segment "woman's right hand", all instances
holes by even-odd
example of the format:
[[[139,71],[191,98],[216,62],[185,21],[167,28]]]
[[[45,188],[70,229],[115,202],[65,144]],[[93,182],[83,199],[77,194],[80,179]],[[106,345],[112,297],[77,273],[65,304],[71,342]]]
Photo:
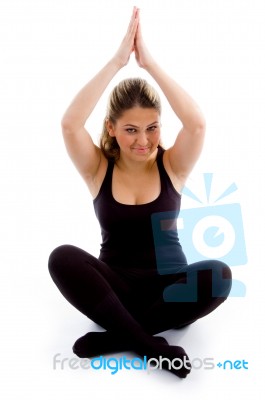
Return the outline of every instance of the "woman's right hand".
[[[134,51],[134,47],[135,39],[139,21],[139,9],[136,7],[134,7],[130,22],[125,36],[123,39],[121,44],[118,50],[112,59],[116,61],[120,67],[124,67],[129,61],[131,53]]]
[[[118,71],[128,63],[131,54],[134,50],[135,39],[139,20],[139,9],[134,7],[130,22],[125,36],[118,50],[111,60],[83,87],[76,96],[66,111],[62,120],[62,129],[65,142],[68,152],[72,160],[91,191],[94,198],[97,195],[102,181],[100,177],[103,170],[103,176],[105,174],[107,161],[102,155],[100,149],[94,143],[91,137],[88,133],[85,127],[86,122],[106,88]]]

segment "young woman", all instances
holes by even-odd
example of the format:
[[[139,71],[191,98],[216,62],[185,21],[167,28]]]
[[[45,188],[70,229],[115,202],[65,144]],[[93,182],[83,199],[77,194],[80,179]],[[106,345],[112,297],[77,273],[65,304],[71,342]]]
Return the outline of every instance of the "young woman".
[[[179,243],[176,229],[163,229],[164,247],[156,248],[153,217],[170,211],[178,215],[181,198],[181,191],[188,176],[200,155],[204,140],[205,122],[201,111],[189,95],[171,78],[161,68],[149,53],[142,38],[139,14],[139,9],[134,8],[127,32],[117,52],[105,66],[78,94],[64,115],[62,122],[63,137],[69,154],[92,194],[95,212],[101,226],[102,242],[99,259],[76,247],[65,245],[55,249],[49,258],[49,271],[56,285],[70,303],[89,318],[104,328],[105,332],[90,332],[76,341],[72,350],[80,357],[93,357],[112,352],[130,350],[147,357],[189,360],[183,348],[169,345],[163,337],[153,335],[172,328],[181,328],[210,313],[226,299],[231,289],[231,273],[229,267],[219,261],[209,260],[189,265]],[[100,148],[94,144],[84,126],[103,92],[117,72],[127,64],[133,52],[140,68],[144,68],[155,80],[167,98],[173,110],[183,125],[172,147],[165,151],[160,144],[160,126],[161,110],[159,97],[155,90],[143,79],[127,79],[119,83],[111,93],[101,139]],[[169,370],[183,379],[190,371],[190,363],[184,362],[182,368]],[[189,296],[181,294],[192,278],[195,283]],[[164,261],[164,274],[158,272],[158,256],[160,265]],[[171,298],[165,297],[164,293],[170,288]]]

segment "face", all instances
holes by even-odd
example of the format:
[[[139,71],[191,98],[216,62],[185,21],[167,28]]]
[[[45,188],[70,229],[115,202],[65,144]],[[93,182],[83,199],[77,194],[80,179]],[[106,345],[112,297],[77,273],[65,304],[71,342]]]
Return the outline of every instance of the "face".
[[[116,137],[117,142],[120,148],[120,157],[128,157],[135,160],[145,160],[149,158],[152,153],[156,150],[160,140],[160,115],[155,109],[151,108],[134,107],[134,108],[127,110],[123,113],[122,117],[118,119],[114,125],[107,121],[107,126],[110,136]]]

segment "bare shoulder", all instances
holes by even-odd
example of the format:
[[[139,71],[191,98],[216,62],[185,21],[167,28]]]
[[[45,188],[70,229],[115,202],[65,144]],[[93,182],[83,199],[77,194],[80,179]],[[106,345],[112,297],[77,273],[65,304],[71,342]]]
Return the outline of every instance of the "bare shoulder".
[[[108,161],[101,151],[99,149],[100,153],[100,162],[97,171],[94,176],[87,176],[85,180],[85,181],[90,192],[94,200],[97,197],[106,174],[108,165]]]
[[[178,177],[176,173],[174,172],[170,163],[169,154],[170,149],[167,150],[166,149],[163,155],[163,164],[166,171],[173,185],[177,192],[181,193],[185,183],[185,180]]]
[[[67,151],[72,161],[87,185],[93,197],[96,197],[106,173],[108,162],[101,149],[96,145],[94,143],[91,137],[84,127],[77,129],[72,129],[64,125],[63,130],[63,135]]]

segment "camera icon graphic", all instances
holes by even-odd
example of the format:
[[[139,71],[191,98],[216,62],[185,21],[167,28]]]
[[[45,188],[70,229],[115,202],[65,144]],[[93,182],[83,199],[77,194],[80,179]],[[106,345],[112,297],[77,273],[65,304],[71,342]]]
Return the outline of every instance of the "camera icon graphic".
[[[247,259],[244,235],[242,217],[240,204],[229,204],[181,210],[179,214],[177,223],[180,242],[190,264],[199,260],[212,259],[217,259],[227,264],[231,267],[233,266],[246,264]]]
[[[204,174],[204,181],[208,204],[198,207],[185,209],[181,210],[178,215],[176,211],[152,214],[152,222],[158,272],[162,275],[174,272],[174,264],[176,249],[172,244],[172,237],[179,238],[180,243],[189,264],[199,261],[212,259],[222,261],[231,267],[247,264],[247,257],[242,216],[240,204],[236,203],[216,205],[209,205],[209,199],[213,174]],[[197,275],[187,273],[187,285],[182,285],[176,284],[165,289],[164,296],[165,301],[197,301]],[[245,296],[246,289],[244,283],[234,279],[230,296],[239,297]],[[233,182],[214,203],[222,199],[237,190],[236,186]],[[186,186],[183,191],[183,194],[193,199],[202,203]],[[179,300],[178,299],[176,293],[179,292]]]

